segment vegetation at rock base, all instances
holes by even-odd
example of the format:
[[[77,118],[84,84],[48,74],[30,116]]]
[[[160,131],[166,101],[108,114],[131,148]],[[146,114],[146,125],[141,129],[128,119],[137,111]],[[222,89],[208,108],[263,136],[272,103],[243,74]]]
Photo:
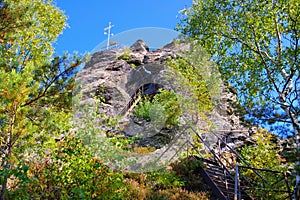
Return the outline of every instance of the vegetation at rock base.
[[[40,161],[28,162],[26,167],[22,167],[22,169],[14,169],[19,172],[14,174],[18,181],[18,187],[13,187],[5,193],[7,199],[31,199],[35,198],[50,199],[140,199],[196,199],[208,199],[211,194],[202,191],[195,184],[191,178],[184,178],[186,173],[193,173],[188,171],[194,169],[191,164],[188,168],[183,165],[187,161],[178,162],[173,165],[174,170],[163,170],[145,173],[133,173],[113,171],[100,160],[94,157],[85,147],[79,139],[72,136],[69,136],[56,143],[55,147]],[[190,184],[182,188],[187,180]],[[189,187],[195,187],[191,191]],[[202,181],[197,184],[202,184]]]
[[[191,49],[184,54],[183,58],[169,59],[166,64],[167,67],[170,71],[169,75],[173,79],[177,79],[173,85],[178,85],[173,91],[161,90],[159,94],[154,95],[154,97],[150,99],[146,97],[135,107],[134,114],[135,116],[142,117],[150,122],[151,118],[151,111],[154,112],[157,110],[157,114],[152,116],[152,120],[160,116],[163,118],[156,121],[165,121],[166,126],[175,126],[179,124],[179,119],[184,112],[193,112],[202,113],[209,112],[212,110],[215,98],[219,97],[220,90],[219,90],[221,81],[219,74],[212,62],[208,61],[208,55],[204,52],[202,48],[196,46],[192,42],[188,43],[192,46]]]
[[[282,162],[284,159],[280,153],[279,149],[276,149],[276,144],[272,140],[273,135],[269,133],[265,130],[258,130],[253,137],[257,142],[253,145],[244,146],[241,150],[241,154],[250,165],[252,167],[259,169],[265,169],[278,171],[278,173],[271,173],[268,171],[258,171],[263,178],[271,185],[268,192],[267,190],[261,191],[261,187],[265,187],[264,182],[253,170],[245,168],[240,168],[240,173],[253,183],[253,190],[250,189],[250,194],[257,197],[272,199],[283,199],[284,195],[281,193],[274,194],[272,191],[273,189],[282,190],[287,190],[286,181],[285,183],[284,174],[287,170],[287,168],[291,167],[289,163]]]
[[[151,119],[150,117],[150,113],[149,111],[152,105],[152,103],[149,98],[145,97],[142,101],[140,101],[138,105],[135,107],[134,111],[134,115],[138,117],[141,117],[148,121],[152,120]]]

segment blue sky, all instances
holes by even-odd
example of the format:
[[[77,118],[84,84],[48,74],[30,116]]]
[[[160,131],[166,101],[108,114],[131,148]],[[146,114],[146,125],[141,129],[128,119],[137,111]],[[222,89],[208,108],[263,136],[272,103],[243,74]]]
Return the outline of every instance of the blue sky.
[[[64,30],[63,34],[59,38],[55,45],[56,53],[61,54],[66,51],[72,53],[75,51],[82,53],[88,52],[95,48],[100,43],[106,40],[107,36],[104,33],[104,28],[107,27],[110,21],[114,26],[111,33],[118,34],[135,28],[152,27],[157,27],[171,29],[173,30],[179,21],[176,17],[178,15],[178,11],[186,7],[190,7],[192,4],[192,0],[121,0],[116,1],[92,0],[56,0],[56,4],[68,17],[68,23],[70,27]]]

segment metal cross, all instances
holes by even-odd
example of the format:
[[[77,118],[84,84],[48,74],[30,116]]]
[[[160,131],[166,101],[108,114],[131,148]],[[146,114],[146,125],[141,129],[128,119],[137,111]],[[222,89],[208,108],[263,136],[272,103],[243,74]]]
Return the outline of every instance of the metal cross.
[[[103,33],[105,34],[109,35],[108,36],[106,49],[108,50],[109,49],[110,41],[110,36],[113,36],[113,34],[111,34],[111,28],[115,27],[113,26],[115,25],[111,25],[111,22],[109,22],[109,26],[105,28],[104,29],[105,32]],[[109,32],[106,32],[107,31]]]

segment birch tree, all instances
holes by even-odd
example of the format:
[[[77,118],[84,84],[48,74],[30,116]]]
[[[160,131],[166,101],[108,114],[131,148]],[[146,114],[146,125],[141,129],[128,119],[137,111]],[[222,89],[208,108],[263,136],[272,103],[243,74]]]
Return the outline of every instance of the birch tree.
[[[299,122],[300,118],[300,50],[299,45],[300,31],[300,2],[297,0],[270,0],[266,1],[258,0],[252,0],[248,1],[240,0],[194,0],[191,8],[182,10],[182,18],[178,28],[184,34],[189,37],[199,40],[199,44],[211,55],[213,60],[217,63],[224,80],[231,86],[237,89],[239,99],[246,112],[245,118],[251,122],[268,128],[278,134],[293,135],[295,138],[297,149],[297,170],[299,175],[299,142],[300,126]],[[299,185],[300,177],[298,174],[296,184]]]

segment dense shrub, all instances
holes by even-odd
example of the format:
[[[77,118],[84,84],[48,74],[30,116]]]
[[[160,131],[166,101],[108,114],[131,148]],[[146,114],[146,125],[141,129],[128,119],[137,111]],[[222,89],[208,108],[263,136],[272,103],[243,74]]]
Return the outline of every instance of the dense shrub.
[[[28,192],[30,198],[47,199],[124,199],[127,189],[126,185],[124,183],[124,179],[122,173],[114,172],[99,159],[93,157],[84,147],[79,139],[71,136],[61,140],[56,150],[54,149],[49,157],[44,159],[43,163],[35,163],[31,165],[31,173],[34,181],[28,185]]]
[[[155,123],[163,123],[166,127],[170,126],[174,126],[178,125],[179,121],[178,122],[180,115],[181,117],[181,111],[180,104],[177,98],[177,94],[175,92],[166,90],[160,90],[160,93],[155,95],[151,100],[149,97],[145,97],[135,108],[134,113],[135,116],[142,117],[148,121],[151,121],[155,126]]]

